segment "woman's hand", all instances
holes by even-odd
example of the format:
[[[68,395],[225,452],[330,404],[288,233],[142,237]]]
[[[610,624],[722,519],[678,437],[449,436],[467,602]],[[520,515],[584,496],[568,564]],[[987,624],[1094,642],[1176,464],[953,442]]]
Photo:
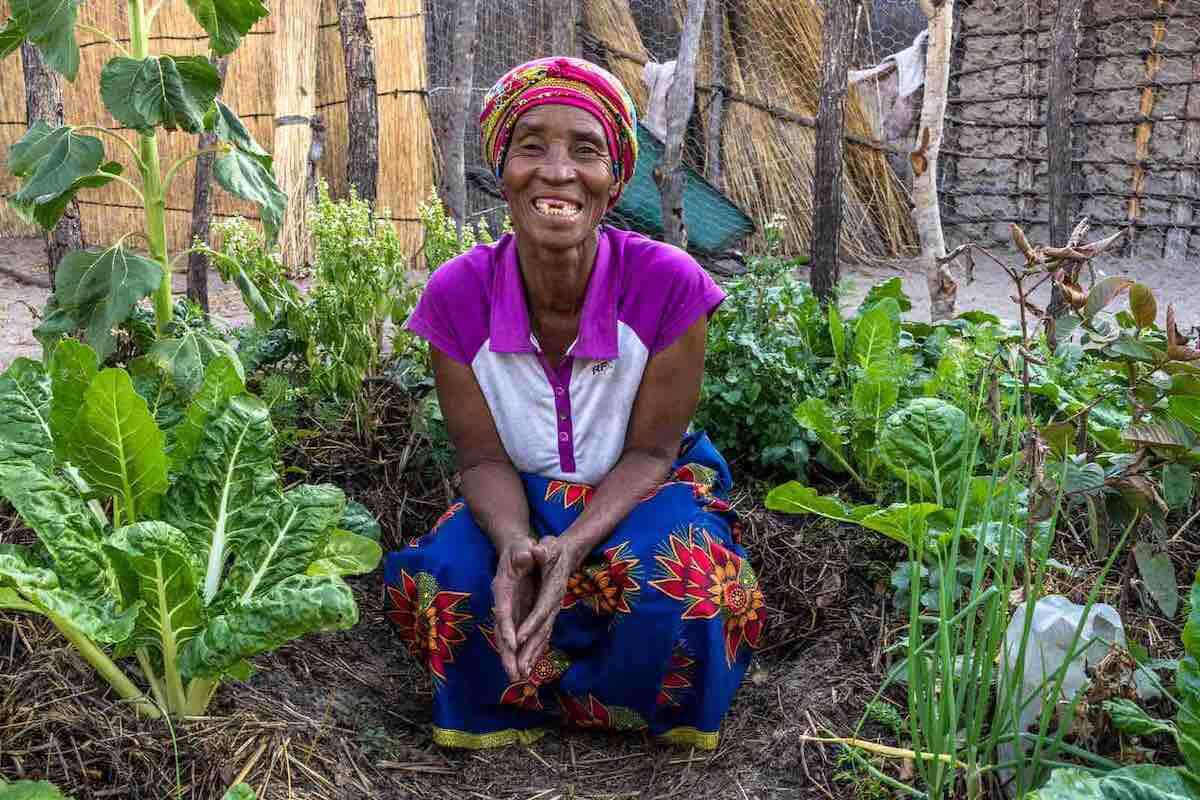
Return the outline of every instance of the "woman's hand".
[[[566,537],[543,537],[532,549],[540,579],[536,605],[520,626],[516,638],[521,647],[517,662],[521,678],[527,680],[535,664],[547,647],[566,592],[569,578],[578,568],[584,557],[566,542]]]
[[[522,539],[511,543],[502,550],[498,559],[497,572],[492,584],[496,625],[496,643],[503,666],[510,680],[517,683],[524,676],[518,669],[518,645],[517,628],[526,620],[537,594],[537,576],[535,550],[536,545],[532,539]]]

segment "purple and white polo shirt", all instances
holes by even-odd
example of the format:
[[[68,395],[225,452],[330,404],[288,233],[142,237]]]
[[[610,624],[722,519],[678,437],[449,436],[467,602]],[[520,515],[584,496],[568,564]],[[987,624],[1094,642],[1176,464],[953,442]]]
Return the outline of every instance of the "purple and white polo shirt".
[[[596,485],[614,467],[622,452],[631,411],[648,360],[674,342],[696,320],[715,309],[726,296],[702,268],[682,250],[605,225],[600,230],[595,263],[584,298],[578,335],[557,369],[548,362],[531,330],[514,238],[510,233],[492,245],[480,245],[436,269],[406,327],[457,361],[470,365],[487,401],[506,452],[517,470],[559,480]]]

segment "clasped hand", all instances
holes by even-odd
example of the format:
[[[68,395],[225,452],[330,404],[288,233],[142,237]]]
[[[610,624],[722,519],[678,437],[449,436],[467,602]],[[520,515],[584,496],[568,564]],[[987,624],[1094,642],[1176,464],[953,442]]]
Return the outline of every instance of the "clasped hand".
[[[544,537],[537,541],[531,539],[510,543],[500,554],[495,578],[492,583],[496,622],[496,643],[503,666],[510,680],[514,682],[528,680],[533,667],[547,647],[571,575],[578,566],[579,559],[559,537]]]

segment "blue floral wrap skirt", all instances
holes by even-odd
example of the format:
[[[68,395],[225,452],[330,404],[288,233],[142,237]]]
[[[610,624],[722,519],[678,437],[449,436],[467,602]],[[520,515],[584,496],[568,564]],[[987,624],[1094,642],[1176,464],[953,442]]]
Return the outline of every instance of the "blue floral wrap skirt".
[[[499,557],[461,499],[451,506],[428,533],[385,557],[386,611],[412,655],[427,668],[433,683],[433,737],[442,746],[480,748],[535,741],[557,722],[571,727],[643,732],[667,741],[707,749],[716,748],[720,723],[761,640],[766,617],[764,598],[739,538],[740,527],[727,499],[732,482],[728,466],[703,432],[686,437],[669,479],[642,500],[571,578],[548,647],[526,681],[511,683],[504,671],[496,647],[491,586]],[[526,474],[522,476],[531,511],[531,523],[539,537],[564,533],[588,504],[594,488]]]

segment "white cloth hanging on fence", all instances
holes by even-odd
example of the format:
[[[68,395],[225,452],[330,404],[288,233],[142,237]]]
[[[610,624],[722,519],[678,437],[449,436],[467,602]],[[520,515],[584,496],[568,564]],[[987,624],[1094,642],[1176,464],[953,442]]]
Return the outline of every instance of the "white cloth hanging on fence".
[[[849,70],[848,82],[852,85],[868,79],[881,77],[895,68],[898,78],[898,98],[906,98],[923,86],[925,67],[925,46],[928,36],[928,30],[923,30],[917,34],[909,47],[885,57],[877,66],[864,70]]]
[[[667,98],[670,87],[673,82],[676,62],[672,60],[664,63],[648,62],[643,66],[642,79],[649,91],[649,97],[646,111],[642,120],[643,125],[660,140],[666,140],[667,120]]]

